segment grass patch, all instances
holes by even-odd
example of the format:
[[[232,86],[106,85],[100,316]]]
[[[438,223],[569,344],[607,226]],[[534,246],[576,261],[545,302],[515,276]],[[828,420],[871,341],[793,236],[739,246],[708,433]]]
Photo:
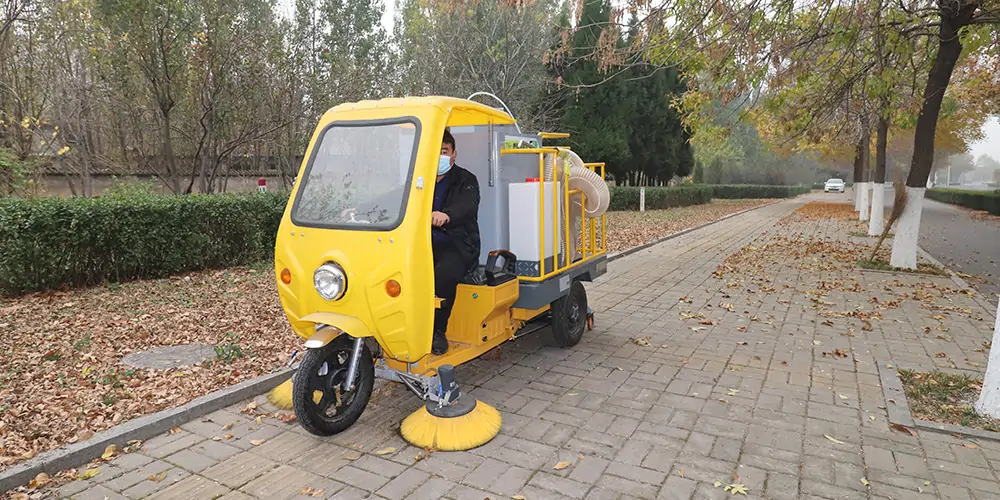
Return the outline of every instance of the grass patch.
[[[944,269],[935,265],[927,263],[918,263],[916,270],[893,267],[887,263],[882,261],[876,261],[860,260],[856,262],[857,266],[863,269],[883,271],[919,274],[926,274],[942,276],[949,276],[949,273]]]
[[[994,419],[978,414],[972,405],[978,397],[982,387],[982,381],[965,375],[953,374],[937,371],[927,373],[908,370],[898,370],[909,405],[911,413],[915,418],[949,424],[958,425],[996,432],[1000,432],[1000,420]]]
[[[870,235],[865,231],[854,231],[850,232],[850,236],[858,237],[875,238],[879,238],[881,235]],[[895,234],[891,232],[887,234],[887,238],[892,238]]]

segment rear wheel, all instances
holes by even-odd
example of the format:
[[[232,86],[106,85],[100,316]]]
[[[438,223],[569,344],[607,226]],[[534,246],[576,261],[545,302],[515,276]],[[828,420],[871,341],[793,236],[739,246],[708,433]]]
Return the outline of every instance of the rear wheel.
[[[344,431],[356,422],[363,412],[371,396],[374,382],[374,363],[372,354],[363,342],[353,390],[344,391],[342,385],[347,377],[354,338],[347,335],[341,335],[322,348],[308,350],[296,372],[293,382],[293,408],[297,419],[304,429],[315,435],[328,436]]]
[[[578,281],[574,281],[567,295],[558,299],[551,304],[552,328],[553,338],[556,344],[561,347],[572,347],[580,341],[586,329],[588,310],[586,291],[582,283]]]

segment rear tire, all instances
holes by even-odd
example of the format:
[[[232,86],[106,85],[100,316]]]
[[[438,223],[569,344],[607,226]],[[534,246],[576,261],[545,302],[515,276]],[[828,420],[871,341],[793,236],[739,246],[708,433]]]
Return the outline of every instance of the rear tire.
[[[552,328],[553,339],[559,347],[572,347],[580,341],[586,329],[588,308],[586,292],[582,282],[574,281],[567,295],[559,298],[551,304]]]
[[[294,377],[292,400],[296,418],[303,428],[312,434],[320,436],[329,436],[344,431],[356,422],[363,413],[372,394],[375,375],[373,357],[367,345],[363,343],[353,391],[341,392],[335,389],[345,380],[352,350],[353,338],[345,334],[339,336],[322,348],[308,349]],[[319,375],[325,362],[327,366],[325,375]],[[320,402],[315,401],[315,397],[320,397]]]

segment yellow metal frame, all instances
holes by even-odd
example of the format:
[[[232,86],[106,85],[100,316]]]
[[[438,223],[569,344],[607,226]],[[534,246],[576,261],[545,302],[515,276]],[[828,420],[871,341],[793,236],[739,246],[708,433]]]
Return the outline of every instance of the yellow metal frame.
[[[539,255],[543,256],[539,263],[539,276],[520,276],[519,280],[529,282],[542,282],[556,275],[584,264],[595,258],[606,254],[606,215],[602,214],[600,218],[601,232],[600,247],[597,246],[596,225],[597,218],[587,218],[585,207],[586,197],[582,191],[569,189],[569,170],[564,171],[564,177],[561,181],[562,191],[563,213],[568,216],[563,217],[564,223],[563,233],[569,249],[570,229],[569,225],[570,195],[580,194],[582,203],[581,216],[582,223],[580,236],[582,251],[580,260],[573,262],[569,251],[566,252],[564,266],[559,266],[558,249],[553,252],[553,269],[546,273],[545,258],[546,239],[550,239],[554,247],[558,245],[558,236],[559,228],[553,228],[550,235],[546,233],[545,214],[544,158],[547,153],[557,155],[566,148],[558,147],[542,147],[538,148],[512,149],[505,148],[500,150],[500,155],[515,154],[537,154],[539,161],[539,194]],[[604,163],[584,163],[585,167],[596,173],[604,180],[606,175]],[[553,200],[560,200],[559,182],[553,182],[552,190]],[[568,134],[544,133],[551,136],[568,137]]]

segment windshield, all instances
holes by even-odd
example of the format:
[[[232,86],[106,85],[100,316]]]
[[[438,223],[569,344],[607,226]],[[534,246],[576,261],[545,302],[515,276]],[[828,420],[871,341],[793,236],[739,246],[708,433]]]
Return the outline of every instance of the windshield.
[[[831,179],[827,181],[827,183],[836,184],[842,184],[843,182],[843,180],[839,179]]]
[[[395,228],[402,221],[417,142],[418,128],[416,120],[399,120],[360,124],[335,124],[325,129],[318,141],[303,177],[291,214],[294,223],[302,226],[340,228],[346,227],[387,230]]]

